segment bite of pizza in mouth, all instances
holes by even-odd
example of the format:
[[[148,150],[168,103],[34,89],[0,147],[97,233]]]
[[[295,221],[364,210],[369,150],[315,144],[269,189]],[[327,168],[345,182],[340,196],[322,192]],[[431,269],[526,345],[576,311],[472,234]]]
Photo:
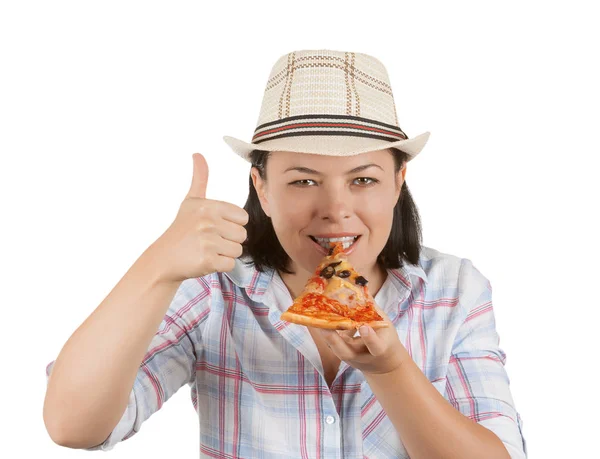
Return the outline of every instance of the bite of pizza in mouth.
[[[344,250],[346,250],[356,242],[362,235],[354,235],[339,237],[320,237],[309,235],[312,240],[320,245],[326,249],[331,249],[331,243],[341,242]]]

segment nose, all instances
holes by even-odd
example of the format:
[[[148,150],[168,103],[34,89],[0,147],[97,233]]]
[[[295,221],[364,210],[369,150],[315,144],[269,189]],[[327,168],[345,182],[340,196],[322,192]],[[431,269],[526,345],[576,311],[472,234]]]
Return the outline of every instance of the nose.
[[[351,217],[353,213],[352,195],[340,187],[332,187],[329,189],[324,191],[319,200],[318,209],[320,219],[329,221],[333,223],[340,222]]]

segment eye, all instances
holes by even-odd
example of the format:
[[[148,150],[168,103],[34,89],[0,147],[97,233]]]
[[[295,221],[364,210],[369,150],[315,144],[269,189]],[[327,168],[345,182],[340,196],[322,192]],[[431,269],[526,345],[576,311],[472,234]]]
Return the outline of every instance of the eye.
[[[379,183],[379,180],[373,178],[367,177],[360,177],[353,180],[353,182],[362,187],[368,187],[372,186],[377,183]],[[300,180],[296,180],[288,184],[291,185],[301,187],[305,187],[312,186],[312,184],[316,184],[315,180],[309,179],[304,179]]]
[[[358,184],[362,186],[366,186],[366,187],[374,185],[374,184],[379,182],[379,180],[373,178],[367,177],[361,177],[354,179],[355,182],[359,182]]]
[[[314,182],[314,180],[310,179],[304,179],[302,180],[298,180],[290,183],[290,185],[292,185],[302,187],[310,186],[310,184],[306,182]]]

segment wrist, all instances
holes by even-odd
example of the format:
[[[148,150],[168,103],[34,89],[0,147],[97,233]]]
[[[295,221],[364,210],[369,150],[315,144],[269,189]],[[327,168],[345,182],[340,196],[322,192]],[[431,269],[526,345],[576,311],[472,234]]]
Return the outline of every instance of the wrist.
[[[403,369],[403,367],[411,358],[406,349],[403,345],[400,345],[398,349],[394,352],[392,357],[381,356],[382,360],[388,360],[390,363],[381,368],[370,371],[363,371],[364,377],[381,377],[383,378],[398,375]]]
[[[401,362],[395,366],[378,371],[377,370],[373,371],[363,371],[365,378],[385,378],[394,377],[402,371],[403,362]]]
[[[151,280],[153,284],[180,284],[181,281],[169,277],[169,273],[165,269],[167,264],[164,262],[164,258],[160,255],[160,250],[153,244],[145,250],[136,263],[141,265],[147,276],[147,278]]]

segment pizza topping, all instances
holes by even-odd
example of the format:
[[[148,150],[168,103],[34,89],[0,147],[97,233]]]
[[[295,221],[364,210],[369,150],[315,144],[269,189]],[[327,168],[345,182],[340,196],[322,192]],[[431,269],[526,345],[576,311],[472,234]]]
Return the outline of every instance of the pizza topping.
[[[359,275],[347,258],[341,241],[332,241],[330,255],[323,258],[322,262],[317,266],[312,277],[308,281],[302,294],[294,300],[294,304],[282,315],[282,319],[306,325],[319,326],[326,328],[336,328],[335,322],[341,322],[337,329],[348,328],[348,320],[356,327],[363,323],[372,323],[381,325],[382,318],[374,309],[374,301],[368,292],[367,281],[364,277]],[[322,326],[326,321],[327,327]]]
[[[329,265],[322,269],[319,273],[320,276],[328,279],[332,277],[336,273],[334,268],[342,263],[342,261],[338,261],[336,262],[330,263]]]
[[[319,277],[315,277],[313,281],[315,285],[316,284],[319,288],[321,292],[322,291],[325,289],[326,285],[326,281],[323,279]]]
[[[359,276],[355,278],[355,282],[356,284],[361,286],[365,286],[368,282],[363,276]]]
[[[323,269],[320,273],[320,277],[321,276],[328,279],[332,277],[335,273],[335,269],[331,266],[327,266],[327,267]]]
[[[302,309],[305,313],[311,310],[315,311],[328,311],[345,317],[347,316],[348,308],[337,300],[330,298],[328,298],[322,295],[314,293],[309,293],[303,298],[302,305]]]
[[[346,279],[335,276],[334,275],[332,278],[323,280],[328,283],[323,291],[323,294],[331,298],[333,298],[345,304],[352,309],[362,302],[366,300],[367,296],[363,290],[365,287],[358,286]],[[350,301],[349,299],[352,294],[354,296],[354,300]]]
[[[372,309],[372,304],[368,303],[363,306],[355,308],[350,308],[338,300],[314,293],[309,293],[304,296],[301,305],[291,308],[307,315],[320,315],[324,312],[332,313],[344,317],[350,318],[357,321],[363,321],[380,320],[382,319],[377,312]]]

